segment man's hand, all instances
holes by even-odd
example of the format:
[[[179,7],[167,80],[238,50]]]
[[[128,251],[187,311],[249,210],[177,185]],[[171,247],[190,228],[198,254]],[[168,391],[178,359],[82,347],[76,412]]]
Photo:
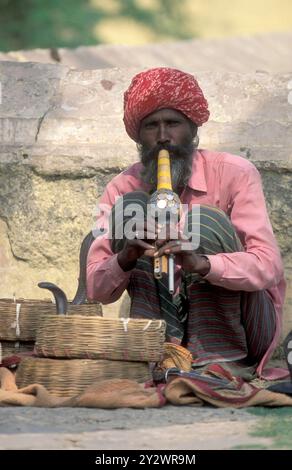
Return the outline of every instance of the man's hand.
[[[206,257],[195,253],[192,245],[188,238],[173,226],[169,225],[167,230],[165,239],[158,239],[155,244],[157,248],[155,252],[148,255],[151,256],[158,256],[174,254],[175,255],[177,263],[181,265],[182,269],[186,272],[193,273],[197,273],[203,276],[207,275],[210,270],[210,263]],[[170,236],[173,233],[177,233],[178,238],[175,240],[171,240]]]
[[[124,271],[128,271],[134,268],[138,259],[144,255],[152,257],[155,251],[155,247],[154,244],[157,237],[157,228],[154,223],[151,223],[146,226],[146,222],[145,220],[143,232],[137,230],[135,238],[131,240],[127,239],[122,250],[119,253],[117,259],[120,266]]]
[[[144,231],[136,233],[136,238],[131,240],[126,240],[125,245],[118,255],[118,262],[120,266],[124,271],[128,271],[134,268],[138,259],[144,255],[151,257],[174,254],[178,263],[185,272],[198,273],[203,276],[208,274],[210,268],[210,264],[207,258],[195,253],[191,243],[187,237],[180,232],[177,228],[170,224],[167,225],[165,235],[163,239],[158,236],[163,228],[153,222],[147,225],[145,220],[144,227]],[[178,239],[174,240],[170,238],[173,233],[177,233]]]

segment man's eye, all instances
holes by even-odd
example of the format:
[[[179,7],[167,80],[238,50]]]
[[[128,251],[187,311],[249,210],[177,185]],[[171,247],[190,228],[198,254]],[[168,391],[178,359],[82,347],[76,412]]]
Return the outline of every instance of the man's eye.
[[[171,120],[166,123],[170,126],[175,126],[180,124],[180,122],[179,121]]]
[[[156,127],[156,123],[154,122],[150,122],[148,123],[147,123],[143,126],[147,129],[151,129]]]

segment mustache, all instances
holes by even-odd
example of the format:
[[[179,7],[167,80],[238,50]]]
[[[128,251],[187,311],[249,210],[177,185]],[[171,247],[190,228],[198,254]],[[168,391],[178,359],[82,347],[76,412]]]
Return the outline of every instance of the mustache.
[[[140,158],[144,167],[141,171],[140,175],[142,180],[150,185],[154,190],[157,186],[157,157],[160,150],[164,149],[169,152],[170,158],[172,182],[173,190],[175,191],[187,184],[188,181],[191,174],[192,167],[193,153],[196,147],[192,141],[191,143],[179,145],[163,144],[159,144],[150,149],[142,146],[140,149]]]
[[[168,150],[171,160],[175,158],[178,159],[184,159],[193,154],[195,147],[193,142],[183,145],[172,145],[167,143],[163,144],[158,144],[154,147],[150,149],[146,147],[142,146],[140,149],[140,155],[142,164],[145,166],[149,165],[149,162],[154,160],[157,161],[158,155],[161,150]]]

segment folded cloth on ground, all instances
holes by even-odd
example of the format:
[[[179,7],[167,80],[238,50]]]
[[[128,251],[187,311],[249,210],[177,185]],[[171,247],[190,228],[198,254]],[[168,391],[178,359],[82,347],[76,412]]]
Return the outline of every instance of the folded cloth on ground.
[[[0,406],[16,405],[23,406],[50,407],[86,407],[111,409],[124,407],[131,408],[157,408],[167,404],[201,406],[205,404],[211,404],[218,407],[230,407],[241,408],[251,406],[292,406],[292,397],[262,389],[244,381],[242,378],[233,376],[223,365],[213,364],[204,368],[202,374],[196,371],[179,375],[170,375],[167,383],[156,386],[152,384],[140,384],[132,380],[122,379],[112,379],[97,382],[86,388],[83,393],[71,398],[62,398],[53,396],[43,386],[36,384],[30,385],[21,389],[17,389],[14,374],[4,367],[0,368]]]

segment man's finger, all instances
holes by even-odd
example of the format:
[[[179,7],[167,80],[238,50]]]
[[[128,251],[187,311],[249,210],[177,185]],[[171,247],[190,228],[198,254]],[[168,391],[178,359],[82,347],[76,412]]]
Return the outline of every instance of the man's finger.
[[[134,240],[135,239],[137,239],[146,241],[148,240],[152,241],[156,240],[157,236],[155,232],[151,231],[136,231]]]
[[[152,249],[148,249],[144,251],[144,255],[151,257],[154,257],[155,249],[153,246]]]
[[[170,253],[180,253],[181,251],[181,242],[178,240],[174,241],[170,241],[169,243],[167,243],[158,250],[156,250],[155,255],[156,256],[162,256],[163,254],[167,254],[167,250],[169,254]],[[175,251],[172,250],[176,249],[175,250]]]
[[[149,243],[146,242],[146,241],[138,239],[133,239],[135,240],[131,240],[131,245],[134,246],[141,247],[141,248],[154,250],[154,246]]]

